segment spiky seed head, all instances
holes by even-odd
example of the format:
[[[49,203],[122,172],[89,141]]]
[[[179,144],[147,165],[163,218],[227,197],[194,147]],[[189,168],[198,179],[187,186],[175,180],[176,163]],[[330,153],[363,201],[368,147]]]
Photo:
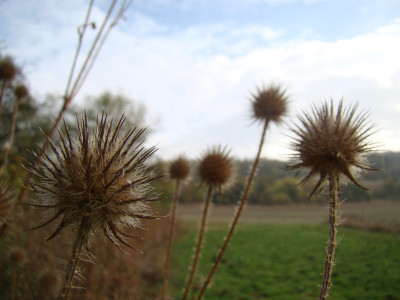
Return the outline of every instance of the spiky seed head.
[[[9,81],[13,80],[17,73],[17,69],[13,61],[8,57],[7,57],[0,60],[0,80]]]
[[[360,170],[378,170],[367,163],[366,155],[375,148],[366,140],[372,133],[373,125],[369,125],[366,120],[367,113],[356,114],[357,104],[347,109],[343,107],[343,101],[341,100],[336,110],[332,100],[330,105],[326,102],[320,107],[313,106],[312,113],[305,113],[299,116],[300,123],[291,129],[295,136],[290,148],[296,151],[295,157],[299,162],[288,167],[290,169],[305,169],[309,172],[302,181],[303,184],[315,175],[319,176],[319,180],[310,195],[310,198],[327,178],[329,174],[343,175],[358,186],[365,189],[356,179]]]
[[[46,154],[39,159],[41,163],[37,165],[29,164],[28,170],[36,175],[37,181],[31,181],[32,191],[37,193],[38,201],[32,205],[47,211],[48,220],[36,228],[40,228],[59,219],[55,232],[47,239],[52,238],[60,233],[62,229],[70,225],[76,228],[83,217],[88,217],[89,233],[93,233],[99,228],[117,246],[121,244],[128,245],[125,238],[130,236],[121,229],[125,227],[138,228],[141,224],[141,219],[152,219],[156,218],[147,203],[160,199],[153,189],[152,182],[163,175],[158,174],[146,164],[146,160],[158,150],[154,147],[146,149],[142,144],[141,137],[146,129],[133,129],[123,132],[124,116],[115,124],[107,119],[107,114],[97,118],[96,126],[92,131],[89,127],[86,114],[79,120],[77,115],[77,137],[73,138],[64,122],[65,135],[58,131],[59,139],[57,144],[50,142],[51,154]]]
[[[19,85],[18,85],[14,88],[14,92],[15,96],[19,99],[21,99],[27,96],[28,96],[28,90],[26,86],[22,84]]]
[[[11,201],[14,195],[11,186],[7,184],[0,180],[0,221],[4,221],[4,220],[8,215],[10,209],[11,203]]]
[[[190,165],[187,159],[182,156],[179,157],[173,161],[171,163],[169,167],[169,172],[170,176],[172,179],[183,180],[187,178],[190,172]]]
[[[282,122],[282,118],[287,114],[287,109],[288,97],[285,90],[281,88],[281,86],[272,84],[268,87],[258,87],[256,93],[252,94],[251,100],[252,110],[252,118],[257,121],[266,122],[272,121],[278,124]]]
[[[220,188],[227,184],[232,176],[233,170],[233,165],[232,160],[229,156],[229,151],[219,146],[207,150],[200,162],[198,169],[199,177],[202,184],[209,186]]]

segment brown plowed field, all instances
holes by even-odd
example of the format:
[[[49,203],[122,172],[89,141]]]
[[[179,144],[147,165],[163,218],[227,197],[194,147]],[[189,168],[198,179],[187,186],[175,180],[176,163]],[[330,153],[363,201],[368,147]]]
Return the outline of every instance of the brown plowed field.
[[[265,206],[267,205],[247,205],[240,219],[240,223],[247,224],[318,224],[327,222],[328,218],[328,205],[309,203],[303,204],[281,205]],[[343,221],[350,220],[356,220],[370,224],[384,224],[391,225],[400,224],[400,202],[380,201],[370,201],[372,202],[352,203],[344,203],[341,207]],[[216,224],[219,223],[227,223],[231,222],[236,206],[228,205],[213,205],[210,212],[208,222]],[[178,210],[179,220],[187,222],[198,222],[201,216],[202,210],[202,204],[180,204]]]

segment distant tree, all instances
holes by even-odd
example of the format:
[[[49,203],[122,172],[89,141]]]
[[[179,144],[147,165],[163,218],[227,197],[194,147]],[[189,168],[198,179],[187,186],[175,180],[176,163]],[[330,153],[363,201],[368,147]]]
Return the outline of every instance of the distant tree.
[[[288,177],[281,179],[276,182],[271,186],[272,196],[270,201],[276,203],[303,203],[307,201],[308,195],[306,191],[305,191],[303,187],[298,185],[298,179],[291,177]]]
[[[108,114],[108,118],[118,121],[122,114],[126,119],[124,125],[127,128],[131,128],[135,127],[141,128],[146,127],[145,117],[146,111],[146,107],[141,103],[121,94],[116,94],[106,91],[98,96],[91,96],[86,98],[84,104],[75,104],[68,109],[68,117],[69,121],[74,118],[75,113],[81,113],[86,112],[90,126],[94,126],[98,115],[101,115],[103,111]],[[146,136],[152,131],[148,128],[146,132]],[[72,120],[71,124],[76,121]]]

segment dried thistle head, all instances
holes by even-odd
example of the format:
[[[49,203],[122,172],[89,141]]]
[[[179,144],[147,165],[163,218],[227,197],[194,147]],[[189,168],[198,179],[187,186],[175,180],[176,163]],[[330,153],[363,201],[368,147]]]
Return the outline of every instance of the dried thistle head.
[[[366,139],[372,134],[373,125],[369,125],[366,120],[367,113],[356,114],[357,104],[347,109],[343,107],[343,101],[340,101],[336,111],[332,100],[330,104],[325,103],[319,108],[314,106],[311,113],[304,113],[303,116],[299,116],[300,124],[291,129],[296,136],[290,147],[297,152],[296,157],[300,162],[288,167],[290,169],[307,169],[308,173],[302,181],[303,184],[315,175],[319,176],[319,180],[310,195],[310,198],[327,178],[329,174],[343,175],[358,186],[365,189],[356,179],[357,173],[361,170],[378,170],[367,163],[366,155],[374,149]]]
[[[39,291],[43,291],[47,294],[52,294],[56,291],[59,284],[59,279],[58,279],[56,274],[51,270],[44,270],[39,276],[38,281]]]
[[[198,172],[201,183],[205,185],[214,187],[221,188],[227,184],[230,180],[233,174],[233,165],[232,160],[229,156],[229,151],[228,151],[220,146],[207,150],[200,162],[198,169]]]
[[[287,92],[280,86],[271,84],[268,88],[264,87],[258,87],[256,93],[252,94],[251,100],[252,110],[252,118],[256,121],[267,122],[271,121],[279,124],[282,122],[282,118],[286,115],[287,111],[288,96],[285,93]]]
[[[29,95],[27,94],[29,93],[27,87],[23,84],[18,84],[14,89],[14,95],[19,99],[21,99]]]
[[[17,73],[17,69],[14,63],[11,58],[7,57],[6,57],[0,60],[0,80],[9,81],[13,80]]]
[[[34,229],[39,228],[58,220],[58,224],[55,230],[48,240],[56,236],[66,227],[70,225],[76,228],[83,217],[89,217],[89,232],[92,233],[99,229],[117,246],[121,243],[132,248],[124,239],[130,236],[122,230],[123,227],[140,228],[141,219],[151,219],[155,217],[147,204],[151,201],[158,200],[158,195],[153,192],[152,182],[162,176],[149,169],[145,162],[157,150],[154,146],[146,150],[140,139],[145,130],[135,128],[123,133],[122,129],[125,118],[121,117],[117,124],[107,120],[107,116],[103,114],[97,121],[94,130],[89,130],[86,114],[81,120],[77,119],[78,134],[77,138],[73,138],[64,121],[65,135],[58,131],[59,139],[57,145],[50,141],[51,154],[45,154],[41,157],[39,166],[29,164],[29,171],[37,176],[37,181],[31,181],[31,189],[38,194],[38,201],[31,205],[47,210],[48,220]]]
[[[25,251],[22,249],[18,247],[15,247],[10,250],[9,255],[10,262],[16,265],[19,265],[23,263],[26,257]]]
[[[179,156],[178,158],[171,162],[170,166],[169,167],[169,172],[170,176],[172,179],[183,180],[187,178],[190,172],[190,165],[188,160],[182,156]]]
[[[0,221],[4,221],[8,215],[9,211],[10,211],[11,201],[14,195],[11,186],[7,184],[0,180]]]

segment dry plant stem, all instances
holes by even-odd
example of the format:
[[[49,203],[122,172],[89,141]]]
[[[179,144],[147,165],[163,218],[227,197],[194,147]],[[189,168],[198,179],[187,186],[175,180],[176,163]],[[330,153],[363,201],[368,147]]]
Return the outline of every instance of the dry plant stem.
[[[58,299],[61,300],[68,299],[69,292],[72,286],[77,264],[78,263],[80,254],[83,248],[87,241],[89,228],[89,216],[83,216],[80,223],[75,240],[73,246],[72,250],[71,257],[67,265],[66,275],[65,280],[59,294]]]
[[[182,299],[182,300],[186,299],[190,290],[197,268],[198,263],[200,256],[203,240],[204,236],[205,228],[208,212],[209,205],[211,201],[212,191],[213,190],[212,186],[209,186],[205,203],[199,234],[197,243],[196,250],[192,265],[191,270]]]
[[[0,114],[2,110],[2,103],[3,95],[5,90],[6,84],[6,80],[3,80],[0,90]]]
[[[9,139],[9,142],[4,155],[4,161],[1,167],[0,168],[0,175],[5,167],[6,167],[8,159],[8,156],[12,148],[13,143],[15,134],[16,121],[19,108],[20,100],[20,98],[17,98],[16,101],[14,110],[13,115],[12,123],[11,127],[11,131]]]
[[[164,267],[164,274],[162,290],[162,299],[164,300],[166,295],[166,291],[168,275],[170,259],[173,241],[175,229],[176,218],[176,214],[178,203],[178,198],[180,185],[180,181],[178,178],[176,181],[176,185],[174,194],[172,210],[170,223],[168,244],[167,253],[166,259]]]
[[[78,42],[70,72],[68,79],[66,88],[65,93],[65,95],[67,95],[71,85],[74,73],[81,48],[84,35],[86,31],[88,24],[89,18],[93,4],[94,0],[91,0],[88,7],[84,23],[83,24],[83,28],[81,32],[80,33],[78,28],[78,32],[79,36]]]
[[[333,171],[329,175],[329,184],[330,204],[329,227],[330,225],[329,234],[329,239],[327,243],[327,252],[325,264],[325,268],[323,278],[320,295],[320,300],[326,299],[329,297],[328,293],[332,283],[331,278],[334,265],[334,258],[335,250],[337,246],[337,233],[338,217],[339,203],[338,199],[339,187],[339,181],[338,174]]]
[[[197,299],[200,300],[204,294],[223,256],[228,246],[229,242],[232,237],[242,212],[248,196],[253,178],[254,178],[259,161],[261,153],[265,138],[267,127],[268,129],[268,120],[266,120],[263,129],[261,139],[256,157],[253,164],[247,183],[245,190],[240,202],[227,236],[211,269],[201,289]]]

